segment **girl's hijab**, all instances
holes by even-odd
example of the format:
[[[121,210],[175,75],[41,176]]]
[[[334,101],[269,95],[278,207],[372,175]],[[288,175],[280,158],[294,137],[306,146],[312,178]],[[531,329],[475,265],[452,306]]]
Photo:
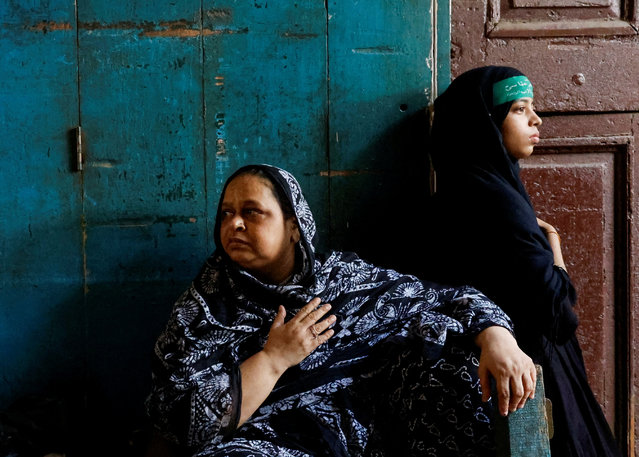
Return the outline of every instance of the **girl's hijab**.
[[[519,163],[505,149],[501,132],[501,126],[511,107],[512,101],[493,106],[493,89],[496,83],[517,76],[525,76],[518,70],[508,67],[487,66],[474,69],[464,73],[454,80],[444,93],[436,99],[434,107],[434,117],[431,135],[432,139],[431,155],[438,178],[438,184],[445,188],[456,186],[458,180],[463,178],[465,169],[472,168],[494,176],[498,176],[515,188],[520,195],[529,202],[528,195],[519,178]]]

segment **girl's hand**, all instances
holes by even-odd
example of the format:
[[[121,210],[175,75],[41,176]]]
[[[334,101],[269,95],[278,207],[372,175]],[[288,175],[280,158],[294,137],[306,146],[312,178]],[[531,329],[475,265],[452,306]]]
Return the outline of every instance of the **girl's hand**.
[[[321,302],[320,298],[314,298],[305,306],[288,322],[284,322],[286,312],[284,307],[280,306],[272,325],[263,352],[268,355],[277,370],[283,372],[287,369],[298,364],[320,345],[326,342],[335,332],[329,327],[335,323],[336,319],[335,315],[331,315],[320,321],[332,307],[329,303],[319,306]]]
[[[521,351],[511,333],[503,327],[494,326],[486,329],[477,335],[476,342],[481,349],[479,373],[483,401],[488,401],[491,395],[490,382],[490,375],[495,379],[498,398],[498,410],[504,416],[524,406],[528,398],[534,398],[536,383],[536,370],[531,358]]]

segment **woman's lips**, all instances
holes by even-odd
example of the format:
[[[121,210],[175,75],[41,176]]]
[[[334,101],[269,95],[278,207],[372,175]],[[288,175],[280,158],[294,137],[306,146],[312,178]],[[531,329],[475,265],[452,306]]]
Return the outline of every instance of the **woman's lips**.
[[[239,238],[230,238],[227,244],[229,246],[238,245],[242,246],[250,244],[248,242]]]

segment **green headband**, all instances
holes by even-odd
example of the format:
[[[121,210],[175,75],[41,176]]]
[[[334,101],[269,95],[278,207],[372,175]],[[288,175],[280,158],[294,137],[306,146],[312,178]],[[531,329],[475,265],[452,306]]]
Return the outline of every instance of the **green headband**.
[[[526,76],[515,76],[498,82],[493,85],[493,106],[497,106],[507,102],[513,101],[525,97],[533,97],[533,86]]]

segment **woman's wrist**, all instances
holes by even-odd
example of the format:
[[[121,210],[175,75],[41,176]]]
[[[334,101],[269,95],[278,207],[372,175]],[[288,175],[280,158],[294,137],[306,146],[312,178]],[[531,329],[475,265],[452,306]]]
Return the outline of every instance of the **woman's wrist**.
[[[500,338],[507,335],[512,336],[511,332],[506,328],[498,325],[494,325],[484,329],[476,335],[474,340],[476,345],[481,349],[482,349],[488,341],[488,343],[495,338]]]
[[[288,368],[285,364],[278,360],[270,351],[266,351],[263,349],[257,353],[256,356],[259,360],[261,360],[265,367],[268,367],[268,370],[271,376],[275,376],[278,380],[282,375]]]

